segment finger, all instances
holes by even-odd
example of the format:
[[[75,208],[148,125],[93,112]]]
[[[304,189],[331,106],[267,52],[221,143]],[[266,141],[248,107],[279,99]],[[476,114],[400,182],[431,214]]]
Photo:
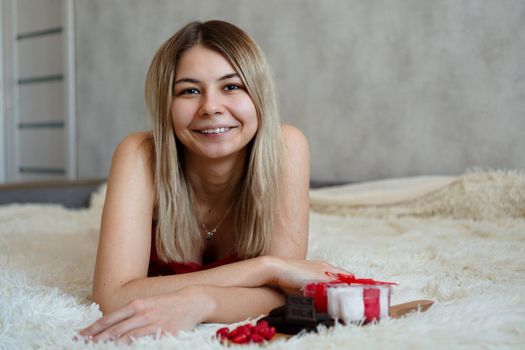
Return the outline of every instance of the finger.
[[[96,335],[93,339],[95,342],[111,340],[118,339],[128,332],[138,329],[140,329],[150,324],[152,320],[144,315],[141,316],[136,315],[120,322],[111,327],[110,327]]]
[[[336,274],[334,275],[341,274],[351,274],[350,272],[342,268],[333,265],[328,263],[324,263],[325,267],[324,265],[321,281],[329,281],[333,279],[333,276],[330,276],[330,274]]]
[[[135,329],[123,335],[118,339],[118,343],[130,344],[134,339],[145,336],[157,336],[157,334],[162,335],[163,333],[160,327],[155,325],[152,325],[144,327],[136,329]]]
[[[93,337],[107,329],[115,324],[133,316],[135,312],[133,308],[129,306],[125,307],[104,316],[89,326],[79,332],[80,335],[84,337]]]

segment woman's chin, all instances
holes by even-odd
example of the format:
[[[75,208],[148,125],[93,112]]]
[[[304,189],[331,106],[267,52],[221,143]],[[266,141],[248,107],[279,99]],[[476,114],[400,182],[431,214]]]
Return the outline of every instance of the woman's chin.
[[[198,157],[212,161],[217,161],[230,159],[240,157],[245,152],[244,148],[238,149],[218,149],[205,149],[198,152],[194,152],[195,155],[198,155]]]

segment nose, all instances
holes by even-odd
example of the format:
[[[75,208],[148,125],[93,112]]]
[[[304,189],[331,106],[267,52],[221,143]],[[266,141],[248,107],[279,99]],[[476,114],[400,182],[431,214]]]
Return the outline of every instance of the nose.
[[[211,92],[207,92],[202,94],[201,103],[199,109],[199,114],[202,116],[210,116],[219,115],[223,113],[224,109],[221,98],[218,93]]]

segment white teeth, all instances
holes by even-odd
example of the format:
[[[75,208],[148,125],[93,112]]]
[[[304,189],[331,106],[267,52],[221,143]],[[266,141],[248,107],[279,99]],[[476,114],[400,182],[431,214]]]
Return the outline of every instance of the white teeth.
[[[226,132],[230,130],[230,128],[217,128],[215,129],[205,129],[200,131],[201,133],[206,134],[217,134]]]

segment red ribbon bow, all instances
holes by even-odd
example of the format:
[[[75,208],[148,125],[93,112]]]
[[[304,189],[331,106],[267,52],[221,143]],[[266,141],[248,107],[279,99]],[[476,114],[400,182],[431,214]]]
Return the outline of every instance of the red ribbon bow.
[[[356,278],[355,275],[351,274],[336,273],[330,272],[325,272],[329,277],[333,278],[333,282],[340,283],[354,284],[371,285],[379,285],[383,284],[392,285],[398,285],[398,283],[393,282],[389,282],[377,281],[373,279],[365,278]]]

